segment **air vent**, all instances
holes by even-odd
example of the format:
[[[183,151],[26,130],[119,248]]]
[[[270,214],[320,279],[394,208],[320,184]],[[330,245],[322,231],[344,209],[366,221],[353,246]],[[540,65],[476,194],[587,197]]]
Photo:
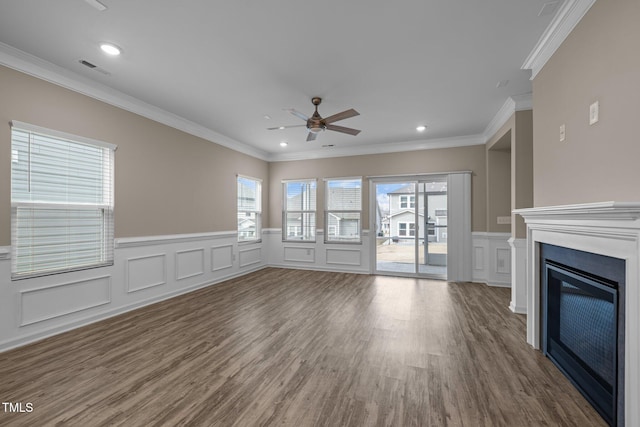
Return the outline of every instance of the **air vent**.
[[[80,62],[79,63],[91,69],[101,73],[102,74],[109,76],[111,75],[111,73],[104,69],[100,67],[99,67],[92,63],[82,59],[78,61]]]
[[[92,69],[96,68],[97,66],[85,60],[79,60],[79,63],[88,67]]]

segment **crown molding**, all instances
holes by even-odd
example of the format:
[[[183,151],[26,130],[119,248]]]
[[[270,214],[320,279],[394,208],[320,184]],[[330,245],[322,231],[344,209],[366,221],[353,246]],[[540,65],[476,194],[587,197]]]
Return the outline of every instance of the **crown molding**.
[[[547,62],[559,47],[592,6],[596,0],[566,0],[562,5],[550,23],[525,61],[521,68],[532,70],[532,74],[531,79],[534,79]]]
[[[483,135],[485,142],[489,141],[511,117],[517,111],[532,110],[532,93],[526,93],[528,94],[516,95],[509,97],[484,130]]]
[[[267,160],[268,154],[261,150],[231,138],[133,97],[58,66],[8,45],[0,42],[0,64],[21,72],[95,99],[166,125],[192,135],[256,158]]]
[[[399,142],[376,144],[343,148],[322,149],[309,151],[273,154],[269,156],[268,161],[289,161],[352,156],[372,154],[380,154],[446,148],[451,148],[485,144],[486,141],[483,135],[470,135],[458,137]]]

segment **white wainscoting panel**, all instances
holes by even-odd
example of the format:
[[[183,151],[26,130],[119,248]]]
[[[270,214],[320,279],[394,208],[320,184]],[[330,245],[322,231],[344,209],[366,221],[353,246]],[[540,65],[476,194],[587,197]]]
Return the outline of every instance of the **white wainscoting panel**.
[[[284,261],[289,262],[315,263],[315,247],[295,246],[284,246]]]
[[[204,274],[205,267],[204,266],[204,248],[196,248],[187,250],[177,251],[175,256],[176,272],[176,280],[181,280]]]
[[[361,266],[362,251],[359,249],[335,248],[326,248],[326,262],[328,265],[355,266]]]
[[[261,269],[267,264],[261,256],[267,252],[262,250],[263,242],[238,247],[237,233],[234,231],[116,239],[114,265],[106,267],[12,281],[11,276],[10,247],[0,247],[0,352],[38,340],[128,311]]]
[[[485,270],[484,259],[485,252],[486,248],[481,246],[473,246],[473,263],[474,277],[476,276],[476,272],[481,272]]]
[[[514,313],[522,314],[526,314],[527,310],[527,243],[526,239],[509,238],[509,243],[511,247],[512,284],[512,288],[510,308]]]
[[[265,246],[265,261],[267,265],[275,267],[305,269],[327,271],[335,271],[361,273],[370,273],[369,249],[369,230],[362,230],[362,242],[358,244],[338,244],[332,243],[328,244],[324,242],[324,230],[316,229],[316,242],[283,242],[281,229],[264,229],[263,234],[263,242]]]
[[[232,244],[223,245],[211,247],[211,271],[217,271],[232,268],[233,266],[233,255],[234,253]]]
[[[511,253],[510,249],[504,248],[496,248],[496,258],[495,256],[496,264],[495,269],[496,273],[501,274],[511,274]]]
[[[473,267],[473,281],[487,284],[490,286],[507,287],[511,287],[511,250],[509,244],[510,233],[474,232],[472,235],[473,257],[472,263]]]
[[[138,291],[152,287],[163,285],[167,283],[167,277],[166,254],[163,253],[131,258],[127,259],[125,275],[126,280],[127,292],[129,293]]]
[[[239,266],[242,268],[262,263],[261,252],[261,247],[253,247],[246,249],[239,249]]]
[[[84,280],[20,291],[20,326],[24,326],[53,319],[59,317],[82,311],[110,303],[111,299],[111,276],[103,276]]]

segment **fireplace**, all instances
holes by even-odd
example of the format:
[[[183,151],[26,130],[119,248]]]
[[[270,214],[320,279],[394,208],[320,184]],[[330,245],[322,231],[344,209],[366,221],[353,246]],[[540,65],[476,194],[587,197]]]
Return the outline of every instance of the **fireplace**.
[[[542,351],[562,371],[608,423],[613,426],[618,425],[617,412],[623,413],[624,399],[624,306],[619,306],[620,294],[624,295],[625,260],[543,243],[539,248],[540,252],[542,312]]]
[[[594,301],[601,300],[585,311],[594,314],[596,304],[609,318],[612,311],[617,319],[617,332],[615,336],[617,352],[615,359],[609,355],[612,337],[601,338],[600,350],[588,356],[578,343],[580,339],[575,337],[565,339],[568,332],[582,330],[575,326],[575,322],[586,322],[577,314],[555,333],[561,335],[560,341],[581,359],[591,362],[600,359],[608,359],[596,369],[590,368],[599,375],[596,388],[608,388],[615,404],[606,404],[614,413],[611,417],[611,424],[619,426],[640,426],[640,326],[640,202],[602,202],[596,203],[519,209],[514,211],[525,219],[527,229],[526,260],[517,261],[526,267],[526,292],[527,342],[535,348],[549,353],[544,332],[547,323],[556,325],[558,320],[548,319],[549,309],[545,313],[544,300],[551,294],[565,294],[565,309],[576,301],[572,296],[586,296],[593,292]],[[613,258],[624,262],[622,277],[612,278],[586,264],[571,265],[572,254],[591,253],[598,261],[594,263],[598,267],[603,259]],[[561,259],[552,259],[545,268],[545,258],[549,253],[548,245],[574,250],[561,255]],[[547,289],[545,281],[551,275],[551,290]],[[562,352],[555,356],[552,348],[550,358],[562,358]],[[611,330],[611,326],[604,326],[604,330]],[[595,322],[591,317],[587,322]],[[605,378],[604,385],[599,380]]]

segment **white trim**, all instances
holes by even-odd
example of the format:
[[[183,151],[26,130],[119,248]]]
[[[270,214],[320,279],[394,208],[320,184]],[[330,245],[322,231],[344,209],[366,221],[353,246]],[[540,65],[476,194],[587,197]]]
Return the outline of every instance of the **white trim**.
[[[165,285],[167,282],[167,272],[166,253],[160,253],[158,254],[153,254],[133,257],[126,259],[125,268],[125,288],[127,293],[133,293],[142,290],[158,286]],[[131,287],[130,275],[131,261],[138,261],[146,259],[151,259],[153,258],[162,258],[162,280],[158,282],[154,283],[149,283],[141,286],[135,287]]]
[[[234,249],[233,244],[227,244],[223,245],[213,246],[210,248],[211,254],[211,271],[214,272],[234,267],[233,266],[234,258],[233,248]],[[215,254],[216,250],[222,249],[225,248],[229,248],[230,252],[229,252],[231,264],[227,264],[219,266],[215,266]]]
[[[19,325],[21,327],[50,320],[75,313],[79,312],[111,303],[112,285],[112,275],[104,275],[75,281],[63,283],[59,283],[51,286],[46,286],[25,290],[19,291],[19,314],[20,318]],[[72,310],[67,310],[48,316],[41,317],[27,321],[24,318],[24,296],[28,294],[51,290],[51,289],[60,288],[77,285],[83,283],[87,283],[97,281],[103,279],[107,279],[107,299],[93,303],[94,304],[84,305]]]
[[[171,235],[149,236],[138,237],[120,238],[115,239],[115,249],[146,246],[150,246],[162,244],[181,243],[190,242],[213,239],[229,238],[233,238],[237,237],[237,231],[225,231],[221,232],[197,233]]]
[[[217,144],[262,160],[269,161],[268,153],[219,133],[169,112],[102,84],[98,83],[73,72],[0,42],[0,64],[32,76],[136,114]]]
[[[472,253],[471,257],[472,269],[472,278],[473,282],[484,283],[492,287],[512,287],[512,267],[509,271],[505,270],[506,267],[505,262],[512,266],[512,253],[508,241],[511,237],[511,233],[493,232],[472,232]],[[506,250],[511,252],[506,258],[504,255]]]
[[[175,252],[175,258],[174,262],[175,268],[175,278],[176,282],[189,278],[205,274],[205,248],[191,248],[193,249],[181,250]],[[181,255],[196,252],[200,252],[200,260],[199,270],[181,274],[180,254]]]
[[[0,260],[10,260],[11,258],[11,246],[0,246]]]
[[[609,201],[607,202],[589,203],[585,204],[563,205],[533,208],[517,209],[512,212],[523,216],[527,222],[531,218],[556,219],[575,220],[596,218],[602,220],[623,220],[632,221],[640,218],[640,202],[617,202]]]
[[[260,178],[259,178],[252,176],[241,174],[237,173],[239,174],[236,174],[236,178],[242,178],[259,182],[262,184],[263,180]]]
[[[532,73],[531,79],[534,79],[548,61],[592,6],[596,0],[566,0],[547,27],[535,46],[526,59],[521,68],[524,69],[530,69]]]
[[[35,125],[14,120],[10,122],[11,127],[27,132],[39,134],[39,135],[61,139],[71,142],[101,147],[115,151],[117,149],[117,145],[94,139],[47,128]]]
[[[484,130],[483,137],[485,139],[485,143],[495,136],[500,129],[511,117],[515,112],[520,111],[531,110],[533,106],[532,97],[532,93],[509,97]]]
[[[2,341],[0,341],[0,353],[69,331],[128,312],[163,301],[229,280],[246,275],[253,272],[258,271],[267,266],[261,266],[250,270],[237,271],[228,275],[218,277],[213,280],[209,280],[179,288],[170,292],[152,297],[91,315],[87,317],[32,333]]]
[[[282,161],[289,161],[339,157],[356,156],[370,154],[378,154],[448,148],[462,147],[485,144],[486,140],[484,135],[472,135],[446,138],[430,139],[414,141],[394,142],[339,148],[311,150],[288,153],[272,153],[266,160],[273,162]]]
[[[527,279],[526,238],[516,238],[510,237],[508,241],[511,251],[511,299],[509,309],[513,312],[519,314],[526,314],[527,310]]]
[[[282,184],[294,182],[316,182],[317,184],[318,179],[316,178],[303,178],[299,179],[285,179],[281,180],[281,182]]]

